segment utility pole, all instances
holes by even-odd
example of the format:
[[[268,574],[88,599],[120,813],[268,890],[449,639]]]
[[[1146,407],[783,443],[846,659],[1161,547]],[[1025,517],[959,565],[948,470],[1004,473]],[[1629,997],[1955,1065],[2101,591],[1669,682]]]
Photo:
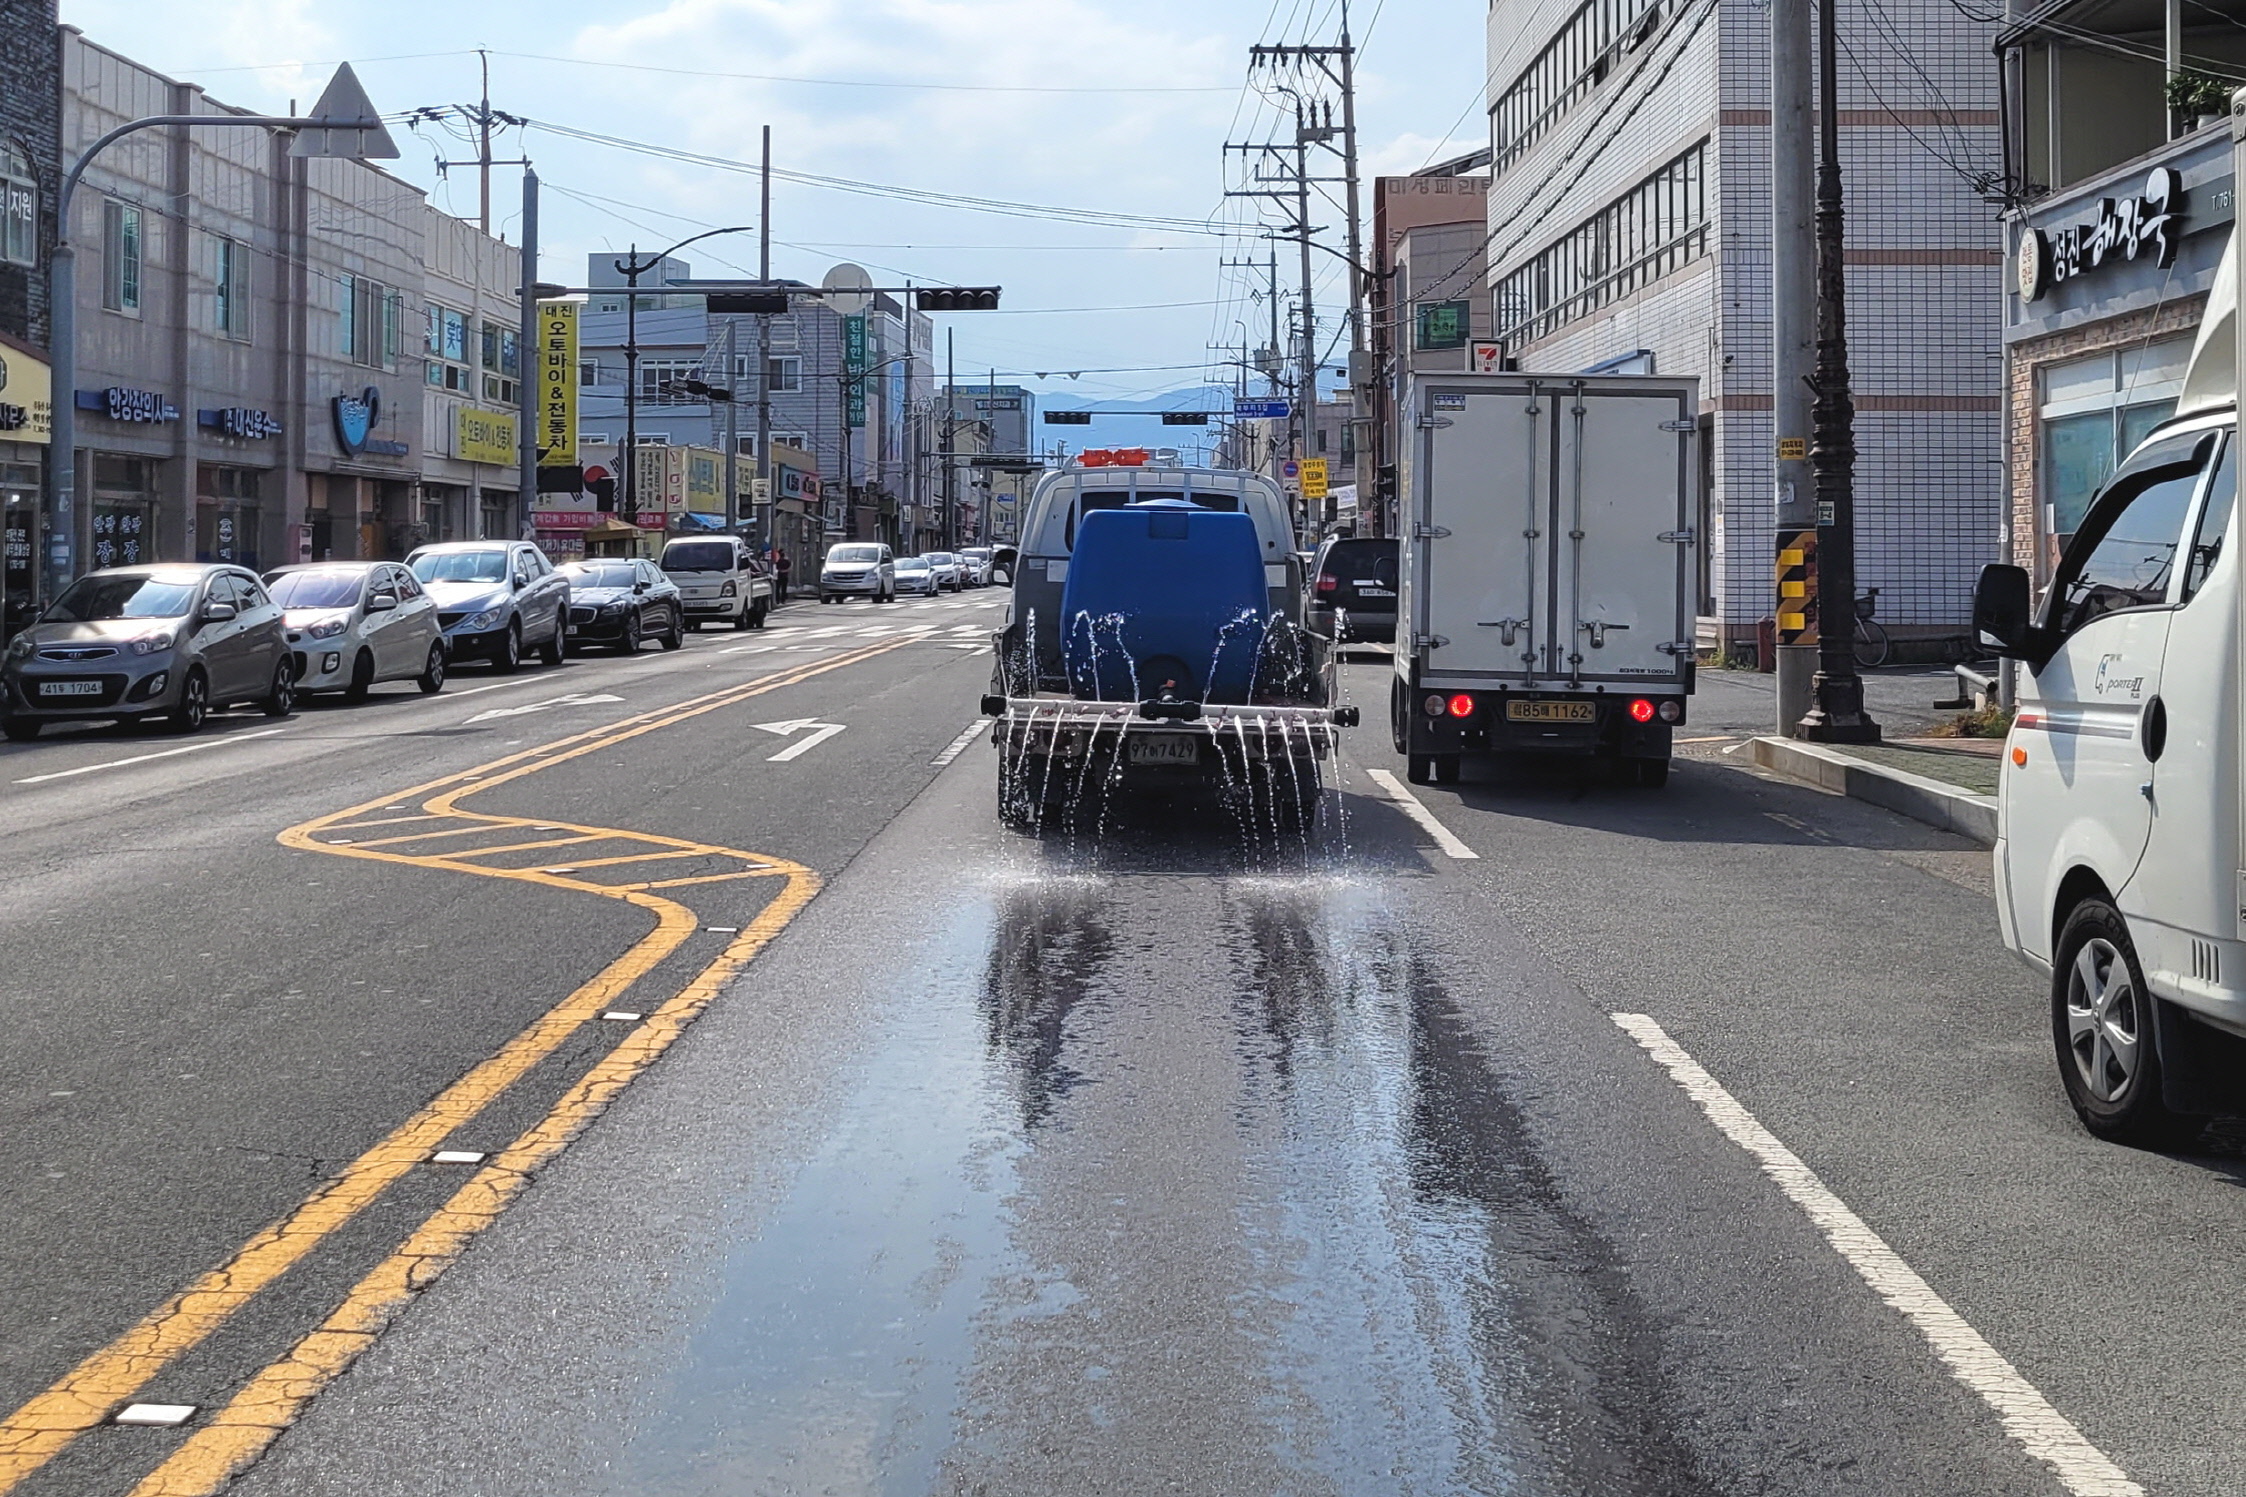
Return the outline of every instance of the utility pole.
[[[1298,367],[1300,386],[1295,456],[1298,460],[1312,456],[1316,423],[1317,387],[1316,317],[1309,218],[1308,138],[1302,107],[1298,100],[1296,140],[1296,181],[1300,268],[1300,332],[1302,341]]]
[[[1880,726],[1864,712],[1862,683],[1853,660],[1855,597],[1853,485],[1855,450],[1845,328],[1844,206],[1838,151],[1836,0],[1819,0],[1819,160],[1816,185],[1817,289],[1816,393],[1811,461],[1815,470],[1817,505],[1816,587],[1825,604],[1819,638],[1819,668],[1812,681],[1812,707],[1792,730],[1797,737],[1821,742],[1878,743]]]
[[[739,511],[737,491],[737,401],[730,397],[725,403],[725,441],[723,459],[723,478],[726,522],[729,532],[739,529]],[[729,397],[737,395],[737,320],[729,316],[726,323],[723,355],[726,387]]]
[[[1809,595],[1817,513],[1808,453],[1812,426],[1817,310],[1817,230],[1813,211],[1815,166],[1812,91],[1814,41],[1810,0],[1773,0],[1769,10],[1771,26],[1774,340],[1773,397],[1775,480],[1775,667],[1777,731],[1788,734],[1810,708],[1810,684],[1816,661],[1817,600]]]
[[[489,89],[489,50],[478,48],[482,79],[481,100],[478,116],[479,136],[479,227],[488,236],[491,225],[492,116]]]
[[[770,347],[769,314],[757,314],[758,350],[756,385],[758,392],[756,465],[759,491],[767,520],[764,537],[767,546],[778,546],[776,498],[771,460]],[[771,280],[770,192],[771,174],[771,130],[768,124],[762,128],[759,229],[760,247],[759,280],[768,284]]]
[[[526,162],[522,182],[521,276],[517,364],[517,417],[519,425],[519,497],[518,534],[527,537],[533,533],[537,494],[538,421],[542,364],[539,358],[538,278],[539,232],[539,178]]]
[[[629,247],[626,262],[618,266],[627,277],[627,316],[625,418],[625,440],[622,454],[623,478],[623,514],[625,523],[636,525],[639,463],[636,429],[639,354],[636,340],[637,288],[641,268],[635,242]]]

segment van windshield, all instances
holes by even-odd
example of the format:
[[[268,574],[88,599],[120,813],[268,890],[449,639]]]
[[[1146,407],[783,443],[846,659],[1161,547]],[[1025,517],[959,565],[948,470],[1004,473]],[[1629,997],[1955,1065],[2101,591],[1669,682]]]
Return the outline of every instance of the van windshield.
[[[879,548],[872,545],[839,545],[830,550],[827,560],[831,562],[854,563],[872,563],[879,560]]]
[[[698,541],[673,544],[664,551],[660,564],[663,571],[670,573],[701,572],[729,572],[736,569],[737,549],[729,543]]]

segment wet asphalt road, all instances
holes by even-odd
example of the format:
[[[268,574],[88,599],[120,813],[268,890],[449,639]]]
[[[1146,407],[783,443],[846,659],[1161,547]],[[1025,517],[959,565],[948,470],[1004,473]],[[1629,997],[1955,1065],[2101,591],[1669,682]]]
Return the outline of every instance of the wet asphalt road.
[[[2068,1490],[1610,1016],[1651,1016],[2100,1451],[2149,1492],[2222,1494],[2246,1486],[2237,1152],[2220,1133],[2182,1157],[2115,1150],[2084,1137],[2058,1099],[2035,985],[1994,948],[1985,854],[1939,832],[1763,777],[1705,742],[1659,793],[1551,771],[1417,792],[1479,858],[1446,858],[1369,773],[1401,770],[1372,729],[1353,734],[1336,793],[1310,839],[1188,802],[1141,808],[1098,838],[1000,828],[987,741],[936,767],[969,715],[987,659],[925,641],[614,748],[492,792],[488,808],[707,838],[812,866],[828,885],[658,1062],[234,1486],[248,1494],[1189,1493],[2044,1493]],[[274,970],[264,988],[330,995],[297,1043],[314,1084],[241,1066],[217,1112],[289,1132],[328,1108],[341,1155],[630,939],[630,921],[543,890],[256,849],[292,818],[349,804],[305,762],[199,841],[257,879],[349,878],[335,946]],[[134,1082],[123,976],[75,994],[82,1022],[42,1021],[36,1065],[106,1068],[131,1105],[34,1148],[0,1143],[12,1213],[1,1370],[19,1396],[300,1193],[316,1162],[278,1185],[214,1148],[210,1095]],[[280,1351],[442,1193],[414,1176],[147,1393],[213,1407]],[[24,1492],[126,1492],[183,1434],[100,1428],[30,1480]],[[333,989],[381,959],[406,965],[390,999],[427,997],[448,971],[443,1024]],[[828,747],[775,767],[742,721],[848,721]],[[571,667],[570,688],[600,695],[631,668],[727,672],[708,640],[672,660]],[[228,974],[252,970],[300,907],[218,942]],[[95,1155],[94,1178],[40,1197],[34,1159]],[[532,1079],[522,1116],[490,1116],[465,1143],[495,1149],[554,1095]],[[371,794],[432,747],[369,747]],[[232,1045],[277,1044],[278,1004],[243,1019]],[[1385,680],[1365,665],[1353,689],[1377,708]],[[519,744],[601,721],[602,705]],[[506,744],[460,747],[465,768]]]

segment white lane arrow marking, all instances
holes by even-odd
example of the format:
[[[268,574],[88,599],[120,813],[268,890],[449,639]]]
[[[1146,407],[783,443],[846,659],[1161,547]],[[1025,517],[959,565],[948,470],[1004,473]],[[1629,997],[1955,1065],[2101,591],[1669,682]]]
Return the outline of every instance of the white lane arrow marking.
[[[760,730],[787,737],[806,729],[813,730],[804,738],[769,757],[768,762],[786,762],[799,757],[817,745],[845,731],[846,725],[826,723],[813,719],[800,719],[773,723],[753,725]]]
[[[516,707],[487,710],[468,719],[466,724],[471,725],[489,720],[525,715],[560,706],[622,702],[622,698],[614,695],[573,693]]]

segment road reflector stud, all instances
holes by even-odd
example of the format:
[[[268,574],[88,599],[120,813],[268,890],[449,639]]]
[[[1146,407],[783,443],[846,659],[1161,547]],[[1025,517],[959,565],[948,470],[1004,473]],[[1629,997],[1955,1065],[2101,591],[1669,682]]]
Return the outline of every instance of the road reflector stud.
[[[432,1154],[429,1162],[437,1164],[479,1164],[487,1157],[485,1153],[480,1151],[452,1150],[439,1150]]]
[[[2027,751],[2022,747],[2016,746],[2011,749],[2010,754],[2012,762],[2016,767],[2024,767],[2028,759]]]
[[[626,1011],[612,1011],[603,1012],[600,1017],[605,1021],[632,1022],[640,1021],[644,1017],[642,1013]]]
[[[578,870],[573,866],[557,866],[541,869],[540,871],[547,874],[556,875],[572,874]]]
[[[116,1425],[167,1428],[177,1427],[188,1422],[197,1411],[198,1406],[148,1403],[135,1403],[125,1406],[112,1417]]]
[[[737,934],[739,927],[705,926],[704,930],[708,933]]]

